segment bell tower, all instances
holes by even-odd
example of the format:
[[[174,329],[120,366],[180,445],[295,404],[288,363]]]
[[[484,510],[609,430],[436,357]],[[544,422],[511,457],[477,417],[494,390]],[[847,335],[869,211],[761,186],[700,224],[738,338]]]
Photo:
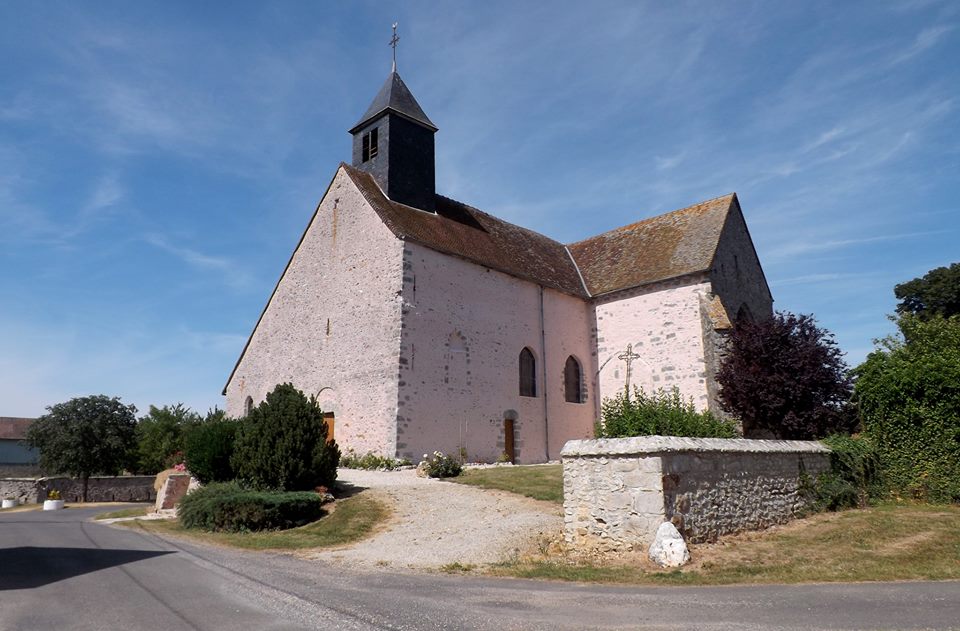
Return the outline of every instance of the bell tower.
[[[438,129],[429,119],[397,72],[395,57],[392,71],[364,115],[350,131],[353,137],[352,165],[371,174],[389,199],[428,212],[435,212],[435,163],[434,134]],[[391,45],[395,48],[398,38],[395,32]]]

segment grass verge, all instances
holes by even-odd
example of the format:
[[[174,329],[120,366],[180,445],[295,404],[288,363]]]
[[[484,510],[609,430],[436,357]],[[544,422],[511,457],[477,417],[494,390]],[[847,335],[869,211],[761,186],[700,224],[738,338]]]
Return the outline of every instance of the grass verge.
[[[536,465],[534,466],[511,466],[471,469],[466,469],[460,476],[448,479],[448,481],[485,488],[502,490],[553,503],[562,504],[563,498],[562,465]]]
[[[698,545],[691,547],[692,563],[684,568],[668,571],[658,569],[639,554],[630,561],[578,561],[554,555],[495,565],[489,571],[495,575],[583,582],[664,585],[698,585],[752,583],[785,583],[960,579],[960,506],[886,506],[821,514],[767,531],[729,537],[718,543]]]
[[[153,506],[139,506],[141,507],[136,507],[118,510],[105,513],[96,516],[94,519],[99,520],[119,518],[138,517],[146,515]]]
[[[330,547],[348,544],[369,536],[389,515],[389,510],[381,501],[365,494],[360,494],[338,502],[334,510],[313,523],[289,530],[236,533],[220,533],[186,529],[175,520],[142,521],[120,522],[122,526],[141,529],[150,532],[180,536],[202,542],[255,550],[282,549],[286,550]]]

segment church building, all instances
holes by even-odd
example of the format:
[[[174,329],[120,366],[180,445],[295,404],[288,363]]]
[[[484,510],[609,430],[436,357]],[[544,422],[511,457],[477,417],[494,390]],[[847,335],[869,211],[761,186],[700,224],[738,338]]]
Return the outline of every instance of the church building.
[[[465,453],[469,461],[511,460],[527,464],[557,459],[566,440],[592,437],[602,401],[635,384],[648,392],[675,387],[701,409],[717,410],[716,372],[724,334],[738,317],[765,317],[772,312],[772,298],[735,194],[725,195],[566,245],[435,192],[435,126],[394,69],[351,133],[353,140],[351,163],[340,163],[262,312],[224,388],[228,415],[242,417],[279,383],[289,382],[318,399],[341,450],[419,460],[425,452]]]

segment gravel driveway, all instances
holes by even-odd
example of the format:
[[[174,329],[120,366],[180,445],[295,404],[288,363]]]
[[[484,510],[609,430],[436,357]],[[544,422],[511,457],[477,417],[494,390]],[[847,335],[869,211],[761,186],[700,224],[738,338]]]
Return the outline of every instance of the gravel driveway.
[[[494,563],[536,549],[542,539],[557,537],[562,527],[562,509],[557,505],[499,491],[483,489],[445,481],[417,477],[413,470],[387,472],[340,469],[338,475],[340,481],[362,488],[386,502],[392,508],[392,516],[379,533],[350,547],[308,554],[310,558],[347,563],[353,567],[385,567],[419,569],[437,568],[449,564],[476,565]]]

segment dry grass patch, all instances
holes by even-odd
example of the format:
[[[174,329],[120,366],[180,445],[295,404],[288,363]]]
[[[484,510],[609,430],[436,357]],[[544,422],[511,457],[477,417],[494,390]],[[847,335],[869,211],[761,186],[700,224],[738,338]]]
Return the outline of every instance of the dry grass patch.
[[[507,466],[484,468],[467,468],[460,476],[446,479],[450,482],[506,491],[545,501],[562,504],[563,496],[562,465],[550,465]]]
[[[493,574],[521,577],[608,583],[648,584],[702,584],[833,582],[960,579],[960,506],[890,506],[821,514],[768,530],[728,537],[717,543],[691,546],[692,563],[677,570],[667,571],[657,568],[641,554],[605,560],[576,558],[554,553],[492,567]]]
[[[146,515],[153,507],[152,505],[148,506],[144,506],[128,508],[105,513],[95,516],[94,520],[100,520],[121,518],[138,517]]]
[[[121,522],[117,525],[141,529],[145,531],[184,537],[205,543],[210,543],[246,549],[267,550],[291,550],[334,547],[356,542],[372,534],[378,525],[387,519],[390,511],[381,501],[367,494],[360,494],[346,499],[337,501],[319,520],[301,527],[277,531],[246,532],[234,533],[209,532],[184,528],[177,520]]]

